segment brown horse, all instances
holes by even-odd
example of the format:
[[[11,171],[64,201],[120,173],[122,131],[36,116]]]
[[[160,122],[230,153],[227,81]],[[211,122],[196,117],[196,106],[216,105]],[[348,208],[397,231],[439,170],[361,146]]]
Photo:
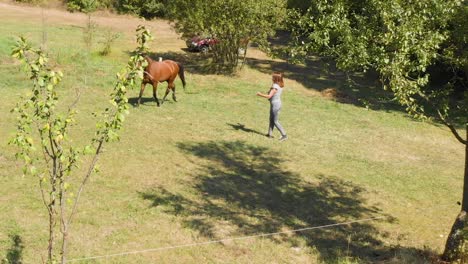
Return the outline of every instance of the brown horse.
[[[185,89],[186,81],[185,83],[184,69],[182,65],[174,61],[170,60],[159,61],[155,61],[145,55],[145,59],[147,60],[148,64],[145,69],[143,80],[141,84],[141,88],[138,100],[138,105],[140,105],[141,98],[145,88],[145,84],[152,84],[153,88],[153,96],[159,108],[160,103],[157,97],[157,86],[159,82],[167,82],[168,86],[165,94],[161,102],[161,104],[163,103],[170,90],[172,90],[172,96],[174,101],[176,101],[176,94],[174,81],[178,74],[182,82],[184,90]]]

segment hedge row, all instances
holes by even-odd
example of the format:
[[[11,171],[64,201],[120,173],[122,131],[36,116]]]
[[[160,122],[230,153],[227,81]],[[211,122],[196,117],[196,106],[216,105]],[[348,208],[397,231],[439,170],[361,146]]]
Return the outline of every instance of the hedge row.
[[[69,11],[74,12],[89,12],[101,9],[108,9],[117,11],[118,13],[127,14],[134,14],[145,18],[164,17],[168,11],[165,8],[165,2],[168,0],[60,0],[63,1]],[[52,0],[14,0],[18,2],[34,4],[41,4],[54,1]]]

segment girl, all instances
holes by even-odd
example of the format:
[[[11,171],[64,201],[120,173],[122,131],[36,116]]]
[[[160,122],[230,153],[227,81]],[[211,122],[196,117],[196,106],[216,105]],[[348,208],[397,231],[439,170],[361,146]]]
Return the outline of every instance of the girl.
[[[279,119],[279,112],[281,108],[282,103],[281,102],[281,96],[283,89],[284,85],[283,78],[283,74],[278,72],[272,73],[272,81],[273,83],[267,95],[257,91],[257,96],[267,98],[270,102],[270,115],[269,128],[268,132],[266,136],[273,139],[272,133],[275,126],[281,134],[281,138],[278,140],[283,141],[288,138],[285,131],[279,122],[278,117]]]

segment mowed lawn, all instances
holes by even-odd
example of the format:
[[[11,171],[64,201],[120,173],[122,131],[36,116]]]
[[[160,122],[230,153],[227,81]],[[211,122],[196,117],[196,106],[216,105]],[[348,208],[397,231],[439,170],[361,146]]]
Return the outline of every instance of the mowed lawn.
[[[9,54],[17,36],[24,35],[38,46],[44,38],[54,68],[61,69],[65,75],[60,89],[61,107],[65,108],[74,100],[76,88],[81,91],[77,121],[71,136],[76,145],[86,145],[94,134],[96,118],[91,114],[105,109],[116,72],[124,66],[131,50],[135,47],[134,26],[145,22],[150,27],[155,39],[150,46],[155,56],[180,58],[187,66],[185,93],[178,78],[176,84],[179,103],[168,100],[159,109],[151,99],[151,88],[147,86],[142,107],[131,106],[118,142],[107,144],[99,162],[100,173],[94,175],[85,190],[71,231],[69,260],[131,252],[127,255],[76,261],[80,263],[358,263],[372,262],[393,263],[427,263],[431,254],[441,253],[452,223],[459,209],[457,202],[461,197],[464,154],[462,145],[441,125],[414,121],[396,107],[386,104],[366,109],[356,96],[376,97],[369,88],[346,86],[341,73],[320,71],[320,62],[307,66],[293,66],[279,60],[273,61],[257,50],[250,51],[250,63],[235,75],[218,75],[207,73],[198,66],[204,57],[197,54],[185,54],[183,42],[165,21],[143,22],[133,18],[112,16],[95,17],[97,24],[91,55],[87,52],[83,38],[86,16],[55,11],[46,12],[46,23],[39,15],[41,10],[32,8],[14,13],[11,6],[1,4],[0,14],[3,18],[0,30],[0,89],[2,96],[0,125],[0,259],[39,263],[47,248],[47,213],[41,201],[36,179],[22,175],[21,163],[14,159],[15,149],[7,144],[15,130],[15,117],[10,111],[28,90],[29,80]],[[268,101],[255,96],[256,91],[267,91],[271,83],[270,71],[286,70],[286,87],[280,119],[290,139],[282,142],[264,137],[268,123]],[[121,37],[112,45],[113,52],[104,58],[99,54],[106,31],[119,32]],[[341,90],[352,98],[343,102],[328,99],[320,92],[327,88]],[[216,240],[224,242],[176,248],[169,248]],[[138,87],[127,94],[134,103],[139,91]],[[271,233],[282,234],[231,240],[224,240]],[[317,228],[295,233],[289,231],[313,227]],[[166,85],[160,84],[159,97],[163,95]],[[84,166],[77,170],[77,177],[84,173]]]

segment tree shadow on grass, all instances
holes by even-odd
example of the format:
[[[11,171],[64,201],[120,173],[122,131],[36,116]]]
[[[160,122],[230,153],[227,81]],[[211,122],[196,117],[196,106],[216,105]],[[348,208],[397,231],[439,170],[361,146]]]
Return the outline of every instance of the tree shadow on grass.
[[[376,110],[397,111],[401,111],[403,108],[393,101],[391,93],[382,89],[377,80],[377,74],[370,72],[363,74],[356,73],[352,74],[346,74],[333,67],[331,62],[324,61],[318,58],[306,60],[304,64],[294,64],[290,63],[286,60],[269,60],[253,58],[249,58],[247,63],[250,67],[263,73],[269,73],[277,71],[284,73],[285,78],[299,82],[305,87],[320,92],[325,98],[329,98],[341,103],[351,104]]]
[[[392,217],[383,213],[375,206],[367,206],[363,197],[365,190],[351,183],[329,175],[317,175],[312,179],[318,183],[306,182],[300,175],[284,169],[282,155],[267,148],[248,144],[242,141],[211,141],[203,143],[178,143],[179,149],[186,154],[195,157],[194,161],[199,160],[199,170],[193,173],[195,191],[188,194],[174,193],[164,188],[152,189],[140,193],[143,199],[151,201],[153,207],[157,207],[166,213],[179,215],[186,227],[197,231],[208,239],[216,239],[264,233],[272,233],[311,227],[328,226],[299,233],[295,236],[281,235],[267,237],[278,243],[288,243],[292,246],[297,245],[316,249],[324,262],[328,263],[344,256],[356,257],[366,262],[373,262],[391,259],[395,253],[392,248],[386,247],[381,239],[388,235],[375,228],[376,221],[365,221],[348,224],[339,224],[346,222],[383,216],[385,221],[396,221]]]
[[[275,71],[279,71],[284,73],[287,79],[294,80],[305,86],[306,88],[315,90],[321,93],[324,97],[329,98],[341,103],[351,104],[376,110],[401,111],[402,107],[395,103],[392,99],[391,93],[382,89],[377,82],[377,74],[370,72],[363,74],[346,74],[333,67],[333,62],[324,60],[320,58],[311,58],[306,60],[304,64],[293,64],[288,62],[288,58],[282,56],[283,60],[261,59],[248,57],[246,63],[253,69],[269,74]],[[185,53],[177,52],[152,52],[147,55],[154,60],[169,59],[181,63],[188,72],[201,75],[217,74],[230,75],[233,73],[232,69],[225,69],[214,63],[211,55],[186,51]],[[132,54],[129,50],[127,53]]]
[[[400,111],[404,109],[396,103],[392,101],[393,95],[389,92],[383,90],[378,79],[378,74],[370,69],[367,73],[346,73],[339,70],[335,67],[335,62],[328,58],[312,56],[308,58],[301,64],[289,63],[294,60],[289,53],[288,43],[292,41],[290,32],[285,30],[278,30],[273,37],[269,38],[272,48],[271,52],[273,56],[282,60],[266,60],[249,58],[249,65],[255,69],[267,73],[274,71],[279,71],[284,72],[286,77],[300,83],[309,89],[314,89],[321,93],[324,97],[329,98],[341,103],[347,103],[377,110],[395,110]]]
[[[9,237],[11,241],[11,245],[7,252],[5,259],[0,263],[4,264],[18,264],[23,263],[22,259],[24,247],[23,242],[20,236],[16,234],[10,234]]]

